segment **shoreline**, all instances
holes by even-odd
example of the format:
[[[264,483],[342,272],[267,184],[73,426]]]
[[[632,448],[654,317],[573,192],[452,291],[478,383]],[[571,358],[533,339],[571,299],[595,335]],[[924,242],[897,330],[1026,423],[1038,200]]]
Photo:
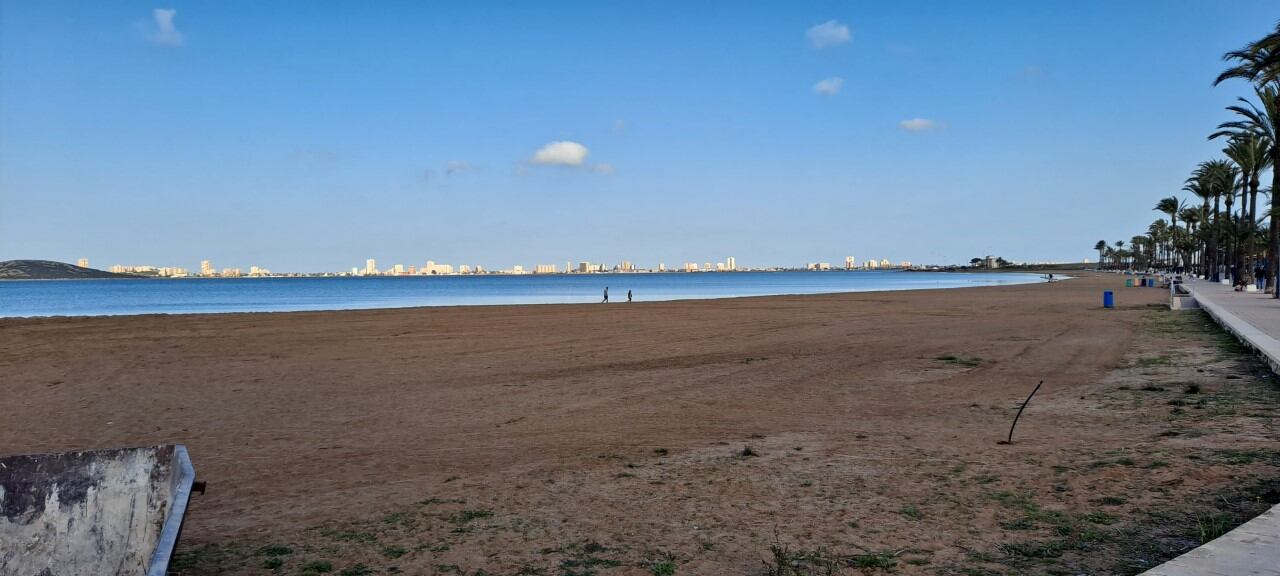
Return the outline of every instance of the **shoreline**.
[[[7,315],[0,312],[0,323],[13,320],[64,319],[148,316],[182,317],[195,316],[241,314],[284,314],[326,312],[347,312],[449,308],[549,306],[583,306],[600,302],[499,302],[495,303],[472,303],[358,307],[344,308],[309,308],[293,310],[226,310],[159,312],[130,312],[91,314]],[[978,285],[897,287],[821,292],[811,292],[710,296],[684,295],[674,298],[660,298],[628,302],[620,300],[608,304],[638,304],[763,298],[814,296],[824,296],[846,294],[929,291],[1031,285],[1048,283],[1045,277],[1029,272],[1004,272],[1036,278],[1018,282]],[[157,280],[266,280],[270,278],[166,278]],[[391,276],[385,278],[433,278],[429,276],[421,277],[401,277]],[[1053,281],[1068,280],[1074,277],[1061,277]],[[27,280],[56,282],[62,280]],[[110,280],[144,280],[140,279],[105,279]],[[327,277],[309,277],[305,279],[321,279]],[[280,277],[271,279],[301,279]],[[663,274],[689,274],[668,272]],[[61,279],[72,281],[81,279]],[[840,271],[845,272],[863,272],[859,271]],[[827,272],[810,272],[820,274]]]

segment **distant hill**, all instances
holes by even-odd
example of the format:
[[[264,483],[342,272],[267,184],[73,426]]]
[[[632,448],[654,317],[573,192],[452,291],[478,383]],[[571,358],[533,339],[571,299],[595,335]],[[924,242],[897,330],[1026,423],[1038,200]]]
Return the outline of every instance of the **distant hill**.
[[[125,274],[118,274],[95,269],[81,267],[61,262],[42,260],[12,260],[0,262],[0,280],[29,279],[90,279],[113,278],[129,278],[137,276]]]

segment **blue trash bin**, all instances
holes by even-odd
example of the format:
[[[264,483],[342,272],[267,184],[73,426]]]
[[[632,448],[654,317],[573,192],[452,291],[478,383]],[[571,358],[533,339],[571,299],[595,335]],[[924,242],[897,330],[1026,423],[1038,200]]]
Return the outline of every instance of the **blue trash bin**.
[[[1104,308],[1114,308],[1114,295],[1112,291],[1104,291],[1103,296],[1103,304]]]

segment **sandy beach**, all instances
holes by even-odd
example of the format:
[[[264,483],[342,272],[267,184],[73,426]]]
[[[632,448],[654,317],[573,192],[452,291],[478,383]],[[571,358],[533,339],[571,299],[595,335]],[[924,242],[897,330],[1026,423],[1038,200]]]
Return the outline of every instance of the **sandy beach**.
[[[1226,468],[1193,458],[1162,456],[1164,447],[1193,455],[1268,445],[1275,383],[1245,355],[1220,355],[1212,335],[1187,339],[1181,330],[1151,331],[1167,293],[1157,289],[1124,289],[1121,276],[1087,275],[1070,281],[1007,287],[629,304],[513,306],[301,313],[0,320],[0,386],[5,396],[0,452],[9,454],[162,443],[185,443],[209,492],[191,501],[178,573],[298,573],[323,560],[338,569],[359,565],[415,573],[658,573],[654,566],[669,562],[683,573],[752,573],[767,569],[775,543],[796,550],[823,550],[847,558],[882,558],[901,571],[1045,569],[1046,564],[1093,567],[1087,547],[1015,558],[1004,543],[1052,539],[1054,521],[1008,528],[1030,501],[1036,510],[1105,514],[1111,521],[1071,524],[1101,530],[1135,529],[1140,510],[1187,510],[1249,478],[1275,477],[1275,453]],[[1169,401],[1194,380],[1209,393],[1244,394],[1233,414],[1170,416]],[[1041,379],[1046,383],[1021,419],[1014,445],[1000,445],[1017,406]],[[1117,290],[1118,309],[1101,308],[1103,289]],[[1175,359],[1144,366],[1141,358],[1163,357],[1174,346]],[[1151,559],[1180,546],[1174,533]],[[1140,392],[1143,382],[1166,382],[1158,392]],[[1162,434],[1182,427],[1212,432]],[[261,552],[269,544],[289,552]]]

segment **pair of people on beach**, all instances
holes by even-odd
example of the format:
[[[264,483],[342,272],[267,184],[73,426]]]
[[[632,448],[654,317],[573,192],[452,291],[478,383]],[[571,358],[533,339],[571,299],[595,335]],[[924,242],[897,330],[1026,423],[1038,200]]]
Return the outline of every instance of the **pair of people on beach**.
[[[609,303],[609,288],[606,286],[604,290],[602,303]],[[627,302],[632,302],[632,291],[629,289],[627,292]]]

